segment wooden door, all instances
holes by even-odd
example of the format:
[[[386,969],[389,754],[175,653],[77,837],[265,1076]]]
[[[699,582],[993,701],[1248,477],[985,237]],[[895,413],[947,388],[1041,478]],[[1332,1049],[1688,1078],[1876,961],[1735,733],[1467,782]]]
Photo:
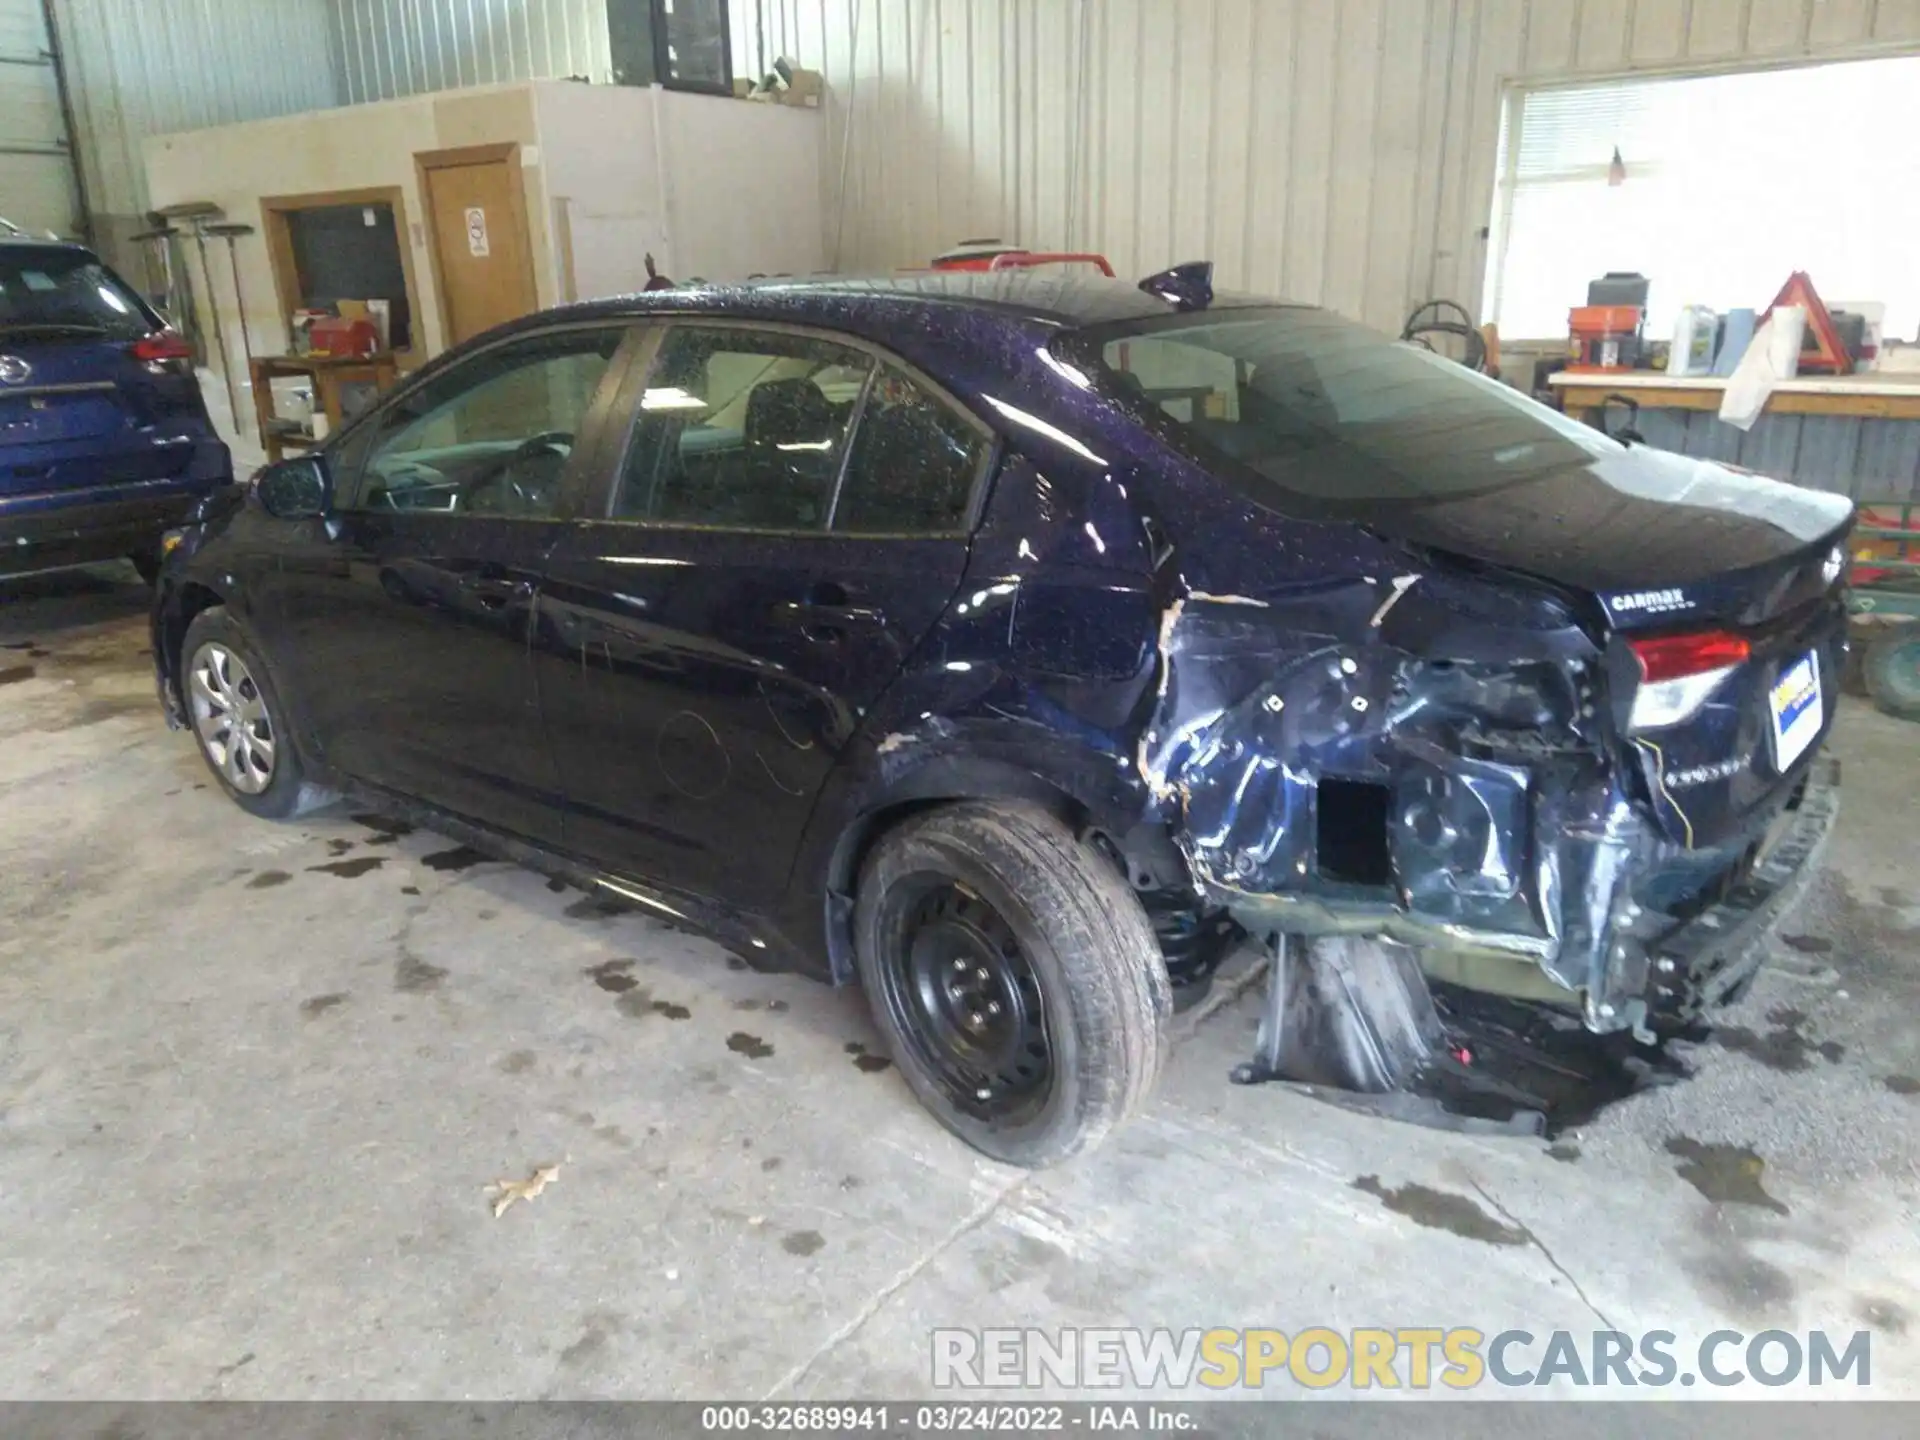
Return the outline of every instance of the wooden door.
[[[517,144],[418,156],[423,196],[430,226],[447,341],[451,346],[538,308]]]

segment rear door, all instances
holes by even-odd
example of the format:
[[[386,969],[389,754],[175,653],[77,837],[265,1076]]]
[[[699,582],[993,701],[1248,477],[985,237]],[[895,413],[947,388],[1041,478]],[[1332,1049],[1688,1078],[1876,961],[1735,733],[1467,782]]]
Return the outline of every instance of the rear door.
[[[779,895],[815,795],[863,716],[945,608],[966,567],[971,508],[991,450],[991,434],[926,380],[863,344],[800,330],[690,321],[661,327],[649,364],[637,370],[627,398],[633,424],[604,467],[612,480],[591,521],[570,528],[547,562],[541,609],[567,662],[545,664],[540,690],[567,798],[567,845],[613,868],[759,909]]]

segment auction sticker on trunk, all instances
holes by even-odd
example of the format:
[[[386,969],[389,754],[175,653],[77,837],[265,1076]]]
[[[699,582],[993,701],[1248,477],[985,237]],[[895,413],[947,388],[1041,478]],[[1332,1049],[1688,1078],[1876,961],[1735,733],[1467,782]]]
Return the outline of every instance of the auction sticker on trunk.
[[[1784,773],[1808,749],[1823,727],[1823,710],[1817,659],[1813,652],[1808,652],[1783,670],[1770,692],[1770,705],[1775,744],[1775,756],[1778,769]]]

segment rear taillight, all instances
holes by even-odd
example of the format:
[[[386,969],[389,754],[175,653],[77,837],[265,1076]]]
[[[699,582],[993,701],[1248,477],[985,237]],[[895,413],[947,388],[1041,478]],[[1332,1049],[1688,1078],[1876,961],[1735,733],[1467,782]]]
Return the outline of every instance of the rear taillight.
[[[186,340],[175,331],[162,330],[132,342],[128,350],[134,358],[143,362],[151,373],[158,374],[184,374],[190,372],[192,351]]]
[[[1642,672],[1627,724],[1631,732],[1658,729],[1680,723],[1696,713],[1717,687],[1750,657],[1750,644],[1745,638],[1722,630],[1639,639],[1627,642]]]

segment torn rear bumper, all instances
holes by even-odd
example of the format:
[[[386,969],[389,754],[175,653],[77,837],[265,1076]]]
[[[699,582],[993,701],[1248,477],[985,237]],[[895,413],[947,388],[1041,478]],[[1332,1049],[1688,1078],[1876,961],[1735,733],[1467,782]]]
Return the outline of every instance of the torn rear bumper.
[[[1784,915],[1797,904],[1814,874],[1839,814],[1841,767],[1837,758],[1821,755],[1814,760],[1802,785],[1788,801],[1753,866],[1718,904],[1655,940],[1650,947],[1655,958],[1653,1008],[1656,1014],[1692,1016],[1737,999],[1757,972],[1764,956],[1764,943]]]
[[[1345,1107],[1451,1128],[1551,1134],[1584,1121],[1609,1102],[1691,1073],[1667,1041],[1700,1037],[1699,1017],[1741,995],[1762,964],[1766,941],[1812,879],[1839,812],[1839,761],[1821,755],[1784,806],[1752,862],[1719,900],[1683,922],[1643,916],[1649,983],[1635,1010],[1653,1024],[1595,1034],[1568,995],[1565,1005],[1490,994],[1426,974],[1416,950],[1374,937],[1277,935],[1255,1056],[1233,1073],[1240,1084],[1285,1078]]]

